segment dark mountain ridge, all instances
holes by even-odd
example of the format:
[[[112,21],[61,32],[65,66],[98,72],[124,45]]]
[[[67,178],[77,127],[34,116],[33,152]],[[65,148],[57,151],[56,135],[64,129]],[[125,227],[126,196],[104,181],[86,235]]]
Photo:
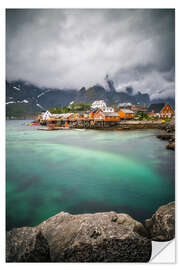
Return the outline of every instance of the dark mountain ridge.
[[[159,99],[151,102],[149,95],[139,92],[135,94],[132,94],[132,91],[120,92],[115,91],[114,85],[112,80],[109,80],[108,87],[110,89],[106,89],[102,86],[98,84],[88,88],[83,87],[79,90],[71,89],[41,88],[33,84],[23,81],[18,81],[6,82],[6,105],[7,115],[11,115],[13,111],[20,110],[21,107],[23,107],[23,113],[25,113],[27,107],[28,114],[33,114],[39,112],[44,111],[50,108],[68,106],[70,102],[74,101],[75,103],[82,102],[86,103],[91,104],[96,100],[104,100],[109,106],[120,103],[129,102],[140,105],[149,106],[152,102],[156,103],[160,102],[169,103],[173,106],[175,102],[173,98],[168,98],[166,102],[166,99]]]

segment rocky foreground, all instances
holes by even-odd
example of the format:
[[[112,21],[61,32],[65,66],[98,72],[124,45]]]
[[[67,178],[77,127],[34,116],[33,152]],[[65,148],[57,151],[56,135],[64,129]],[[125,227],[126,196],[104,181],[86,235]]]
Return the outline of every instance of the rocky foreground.
[[[172,202],[168,204],[160,207],[155,213],[152,217],[151,219],[146,219],[145,224],[147,230],[149,234],[149,238],[150,238],[154,241],[168,241],[174,238],[175,234],[175,204],[176,203]]]
[[[163,124],[161,127],[161,128],[164,132],[164,134],[159,135],[156,137],[162,140],[167,140],[168,142],[167,146],[166,144],[166,149],[175,150],[175,120],[172,120],[171,122]]]
[[[152,248],[151,239],[156,240],[166,241],[174,238],[175,232],[175,227],[174,223],[175,217],[174,211],[175,205],[173,202],[159,208],[152,218],[146,221],[144,226],[139,222],[135,220],[126,214],[119,214],[115,212],[109,212],[90,214],[72,215],[68,213],[61,212],[45,221],[36,227],[27,227],[17,228],[7,232],[6,249],[6,261],[9,262],[148,262],[151,257],[151,250]]]

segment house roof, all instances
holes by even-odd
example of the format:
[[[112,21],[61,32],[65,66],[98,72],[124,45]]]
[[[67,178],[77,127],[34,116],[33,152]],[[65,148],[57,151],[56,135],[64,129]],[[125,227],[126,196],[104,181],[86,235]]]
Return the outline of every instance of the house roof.
[[[106,116],[110,116],[115,117],[120,115],[116,112],[104,112],[102,113]]]
[[[144,111],[142,112],[147,111],[147,107],[146,106],[138,105],[132,105],[131,110],[136,111],[134,112],[140,111],[138,112]]]
[[[93,102],[91,106],[106,106],[106,102],[103,100],[97,100]]]
[[[149,112],[149,113],[153,111],[156,113],[158,113],[162,110],[165,105],[164,103],[159,103],[155,104],[151,104],[148,109],[147,112]]]
[[[66,113],[61,116],[61,117],[66,119],[70,117],[70,116],[74,114],[72,113]]]
[[[134,113],[134,112],[128,109],[122,109],[120,110],[126,113]]]
[[[90,112],[96,113],[97,112],[100,110],[103,110],[100,108],[94,108],[96,109],[92,109]]]
[[[106,107],[101,110],[104,112],[110,110],[114,110],[114,108],[112,107]]]
[[[121,107],[128,107],[132,106],[132,103],[128,102],[129,103],[120,103],[116,106],[120,108]]]

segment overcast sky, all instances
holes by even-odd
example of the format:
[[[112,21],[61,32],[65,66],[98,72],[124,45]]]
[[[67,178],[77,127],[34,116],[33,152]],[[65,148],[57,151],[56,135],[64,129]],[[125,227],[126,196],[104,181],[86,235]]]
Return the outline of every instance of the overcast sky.
[[[49,9],[45,10],[31,9],[21,9],[19,10],[7,10],[6,18],[7,20],[6,28],[7,80],[13,80],[22,79],[38,85],[38,86],[64,88],[74,88],[89,87],[97,83],[105,85],[104,77],[108,73],[114,81],[117,91],[123,91],[128,86],[133,87],[134,92],[139,91],[150,94],[152,98],[166,96],[174,96],[174,60],[175,51],[174,32],[174,10],[155,10],[150,9],[132,10],[121,9],[97,10],[77,10]]]

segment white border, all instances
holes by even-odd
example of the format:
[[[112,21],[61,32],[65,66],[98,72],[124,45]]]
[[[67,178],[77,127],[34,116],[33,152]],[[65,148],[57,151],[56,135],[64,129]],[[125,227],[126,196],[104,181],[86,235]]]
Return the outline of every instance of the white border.
[[[48,264],[16,264],[5,264],[5,244],[5,203],[5,120],[5,50],[5,8],[176,8],[176,74],[178,74],[178,61],[179,57],[178,48],[180,48],[178,30],[179,32],[179,12],[178,1],[162,1],[158,0],[144,1],[137,0],[131,1],[127,0],[125,1],[115,0],[107,1],[105,0],[101,1],[93,0],[89,1],[85,0],[81,0],[43,1],[31,0],[31,2],[27,1],[17,0],[12,1],[8,0],[0,2],[0,103],[0,144],[1,148],[0,153],[0,173],[1,177],[0,180],[1,188],[0,186],[1,194],[0,206],[1,211],[0,226],[0,262],[2,263],[1,267],[6,268],[12,267],[19,268],[38,268],[41,266],[48,269],[50,265]],[[62,268],[75,268],[80,269],[85,267],[89,268],[93,267],[108,269],[112,267],[116,268],[123,267],[123,269],[130,269],[130,267],[145,267],[145,264],[114,264],[81,264],[71,264],[52,264],[53,267]],[[180,109],[178,108],[179,98],[178,75],[176,75],[176,128],[177,130],[176,137],[179,138],[179,125],[177,119],[178,118]],[[179,172],[178,163],[176,160],[176,209],[179,202],[177,192],[179,188],[180,175]],[[161,268],[178,267],[178,264],[164,265],[146,264],[146,267]],[[179,213],[176,211],[176,228],[178,228]],[[179,151],[179,144],[177,139],[176,146],[176,156]],[[164,254],[164,262],[167,262],[167,258],[168,254]],[[176,236],[179,236],[178,230],[176,230]],[[163,258],[159,256],[160,262],[162,262]],[[178,257],[175,262],[179,263]],[[179,246],[177,242],[175,246]],[[157,257],[156,264],[158,261]]]
[[[93,0],[75,0],[77,1],[71,0],[64,0],[60,1],[56,0],[47,1],[39,0],[40,1],[34,0],[29,1],[31,2],[21,0],[17,0],[13,1],[9,0],[6,0],[1,4],[2,8],[102,8],[132,8],[172,8],[177,7],[177,5],[178,1],[174,0],[169,1],[167,0],[152,0],[148,2],[147,1],[139,0],[128,0],[124,1],[114,0],[105,0],[101,1]]]
[[[1,192],[0,201],[0,209],[1,213],[0,222],[0,240],[1,238],[0,245],[1,250],[0,257],[0,261],[4,261],[5,252],[4,248],[5,248],[4,242],[5,244],[5,40],[4,38],[5,34],[4,19],[5,21],[4,10],[0,9],[0,41],[1,39],[0,46],[0,98],[0,182],[1,186],[0,188]]]

